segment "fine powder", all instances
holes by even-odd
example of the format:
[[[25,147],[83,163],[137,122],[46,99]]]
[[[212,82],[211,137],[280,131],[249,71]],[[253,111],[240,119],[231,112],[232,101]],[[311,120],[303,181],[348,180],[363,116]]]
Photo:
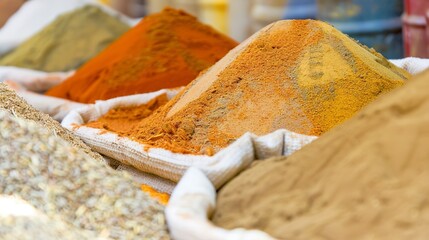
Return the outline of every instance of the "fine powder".
[[[291,21],[280,21],[265,28],[233,50],[224,58],[190,84],[177,96],[159,110],[141,122],[138,127],[130,130],[130,138],[150,146],[159,147],[180,153],[205,154],[210,155],[227,146],[245,133],[250,132],[259,135],[264,135],[279,129],[287,129],[297,133],[309,135],[320,135],[351,117],[362,108],[380,95],[404,84],[404,80],[410,77],[409,73],[394,66],[373,50],[367,49],[326,23],[310,20],[293,20]]]
[[[136,106],[123,107],[115,108],[110,110],[104,115],[95,121],[90,122],[83,125],[89,127],[103,129],[107,131],[111,131],[116,133],[122,136],[129,136],[129,129],[133,129],[135,127],[140,123],[141,119],[145,118],[149,116],[156,110],[160,107],[164,105],[168,102],[168,98],[166,94],[162,94],[148,102],[147,104],[143,104]]]
[[[104,161],[103,157],[99,154],[95,152],[78,138],[69,131],[62,127],[58,122],[53,119],[48,115],[40,112],[35,109],[31,106],[24,100],[16,94],[13,90],[9,88],[6,84],[0,83],[0,109],[4,109],[13,114],[14,116],[29,120],[34,121],[40,124],[49,129],[52,133],[68,142],[73,146],[81,150],[93,158],[99,161]]]
[[[380,98],[349,121],[339,126],[288,158],[280,158],[260,161],[227,184],[219,193],[217,207],[213,220],[219,226],[230,229],[238,227],[263,230],[275,237],[282,239],[307,240],[311,239],[350,240],[356,239],[423,240],[428,239],[429,233],[429,147],[429,71],[409,81],[406,86]]]
[[[129,26],[117,18],[112,16],[95,6],[89,5],[69,13],[62,15],[35,35],[23,43],[13,51],[7,54],[0,59],[0,65],[13,66],[49,72],[74,70],[99,53],[115,40],[129,29]]]
[[[78,102],[91,103],[97,100],[103,100],[132,94],[153,92],[161,89],[172,88],[186,85],[194,79],[201,71],[217,62],[231,49],[238,45],[235,41],[217,32],[208,26],[198,22],[196,18],[181,11],[168,8],[160,13],[145,17],[141,22],[125,34],[96,57],[82,67],[72,76],[61,84],[47,92],[47,95],[68,99]]]

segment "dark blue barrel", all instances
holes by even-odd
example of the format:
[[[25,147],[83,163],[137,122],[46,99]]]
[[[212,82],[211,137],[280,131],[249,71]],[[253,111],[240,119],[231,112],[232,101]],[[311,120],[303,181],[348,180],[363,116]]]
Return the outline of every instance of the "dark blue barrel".
[[[317,9],[316,0],[288,0],[285,9],[284,15],[283,19],[313,19],[316,17]]]
[[[401,58],[404,56],[402,32],[402,27],[401,16],[404,9],[402,0],[317,0],[318,10],[318,18],[330,23],[343,32],[349,35],[364,44],[375,49],[388,58]]]

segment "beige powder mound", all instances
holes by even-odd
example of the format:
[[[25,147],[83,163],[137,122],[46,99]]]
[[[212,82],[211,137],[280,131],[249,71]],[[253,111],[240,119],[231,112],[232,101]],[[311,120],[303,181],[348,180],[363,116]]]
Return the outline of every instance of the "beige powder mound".
[[[429,75],[429,71],[412,80],[404,87],[384,96],[346,123],[336,128],[288,158],[277,158],[259,162],[226,185],[219,193],[217,209],[213,219],[216,224],[225,228],[234,228],[239,227],[260,229],[280,239],[306,240],[318,239],[343,240],[381,239],[398,240],[412,239],[417,240],[427,240],[429,235]]]
[[[225,57],[195,80],[180,94],[159,111],[148,118],[143,120],[138,128],[132,129],[131,135],[133,139],[152,146],[165,148],[174,152],[212,155],[227,146],[248,131],[261,136],[282,128],[306,135],[320,135],[351,117],[359,110],[382,94],[403,85],[405,79],[410,77],[409,73],[392,65],[379,54],[362,46],[326,23],[310,20],[293,20],[277,22],[265,28],[233,50]]]
[[[16,93],[5,84],[0,83],[0,109],[4,109],[18,117],[37,122],[42,125],[46,127],[56,135],[69,142],[75,147],[80,149],[93,158],[100,161],[104,161],[101,155],[93,151],[84,143],[77,137],[67,130],[62,127],[58,122],[53,119],[48,115],[40,112],[35,109],[31,106],[24,100],[20,97],[16,95]]]

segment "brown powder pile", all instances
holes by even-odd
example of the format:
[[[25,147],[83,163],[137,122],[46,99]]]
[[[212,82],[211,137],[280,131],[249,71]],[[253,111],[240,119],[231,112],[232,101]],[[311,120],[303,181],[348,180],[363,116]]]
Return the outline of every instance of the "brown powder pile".
[[[80,149],[93,158],[100,161],[104,161],[101,155],[93,151],[84,143],[80,139],[64,128],[56,121],[46,114],[42,113],[38,111],[32,107],[24,100],[20,97],[16,95],[16,93],[5,84],[0,83],[0,109],[4,109],[9,112],[18,117],[25,119],[34,121],[46,127],[56,135],[60,137],[74,146]]]
[[[404,87],[382,97],[348,122],[336,128],[288,158],[280,158],[261,161],[231,181],[220,191],[216,212],[213,219],[216,224],[229,229],[239,227],[260,229],[281,239],[308,240],[312,239],[349,240],[359,239],[426,240],[429,235],[429,99],[429,71],[411,81]]]
[[[234,141],[248,131],[261,135],[283,128],[302,134],[313,135],[320,135],[353,116],[356,112],[382,94],[402,85],[410,75],[405,71],[392,65],[379,54],[360,45],[331,26],[319,21],[306,20],[279,21],[261,31],[233,50],[210,69],[201,75],[169,103],[154,114],[143,120],[137,128],[129,130],[131,138],[142,143],[171,150],[175,152],[211,155]]]
[[[95,121],[90,122],[84,125],[88,127],[103,129],[109,131],[115,132],[122,136],[128,136],[130,133],[130,129],[137,127],[141,120],[147,117],[152,114],[155,110],[164,105],[168,102],[167,94],[163,94],[153,99],[146,104],[136,106],[122,107],[116,108],[109,111],[103,116]]]

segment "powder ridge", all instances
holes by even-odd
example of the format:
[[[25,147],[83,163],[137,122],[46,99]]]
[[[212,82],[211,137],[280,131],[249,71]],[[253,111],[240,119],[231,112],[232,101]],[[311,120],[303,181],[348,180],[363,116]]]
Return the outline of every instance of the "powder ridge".
[[[49,72],[53,72],[58,71],[63,72],[73,70],[79,67],[102,51],[106,47],[129,29],[129,26],[117,18],[106,13],[98,7],[94,6],[88,5],[66,14],[61,15],[54,21],[32,37],[27,40],[14,50],[0,58],[0,65],[13,66]]]
[[[341,240],[346,239],[380,239],[399,240],[408,239],[425,240],[429,235],[429,203],[428,199],[429,191],[429,123],[429,73],[428,71],[412,80],[403,87],[383,96],[354,117],[287,158],[278,158],[256,162],[253,167],[245,171],[226,185],[219,193],[216,211],[212,220],[219,226],[230,229],[239,227],[260,229],[277,238],[298,240],[321,239]]]
[[[233,50],[214,66],[203,73],[172,100],[131,130],[128,135],[132,139],[151,146],[164,148],[174,152],[210,155],[219,151],[247,132],[262,135],[284,128],[301,134],[318,136],[353,116],[359,110],[382,94],[403,85],[405,79],[411,77],[409,73],[394,66],[373,50],[362,46],[326,23],[310,20],[279,21],[267,27]]]
[[[153,92],[162,89],[173,88],[186,85],[197,76],[199,72],[212,65],[220,59],[231,49],[238,45],[235,41],[217,32],[208,26],[198,22],[196,18],[181,11],[168,8],[160,13],[145,17],[142,21],[107,48],[101,53],[83,66],[72,76],[61,84],[47,92],[47,95],[68,99],[79,102],[92,103],[97,100],[104,100],[116,97],[142,93]]]

